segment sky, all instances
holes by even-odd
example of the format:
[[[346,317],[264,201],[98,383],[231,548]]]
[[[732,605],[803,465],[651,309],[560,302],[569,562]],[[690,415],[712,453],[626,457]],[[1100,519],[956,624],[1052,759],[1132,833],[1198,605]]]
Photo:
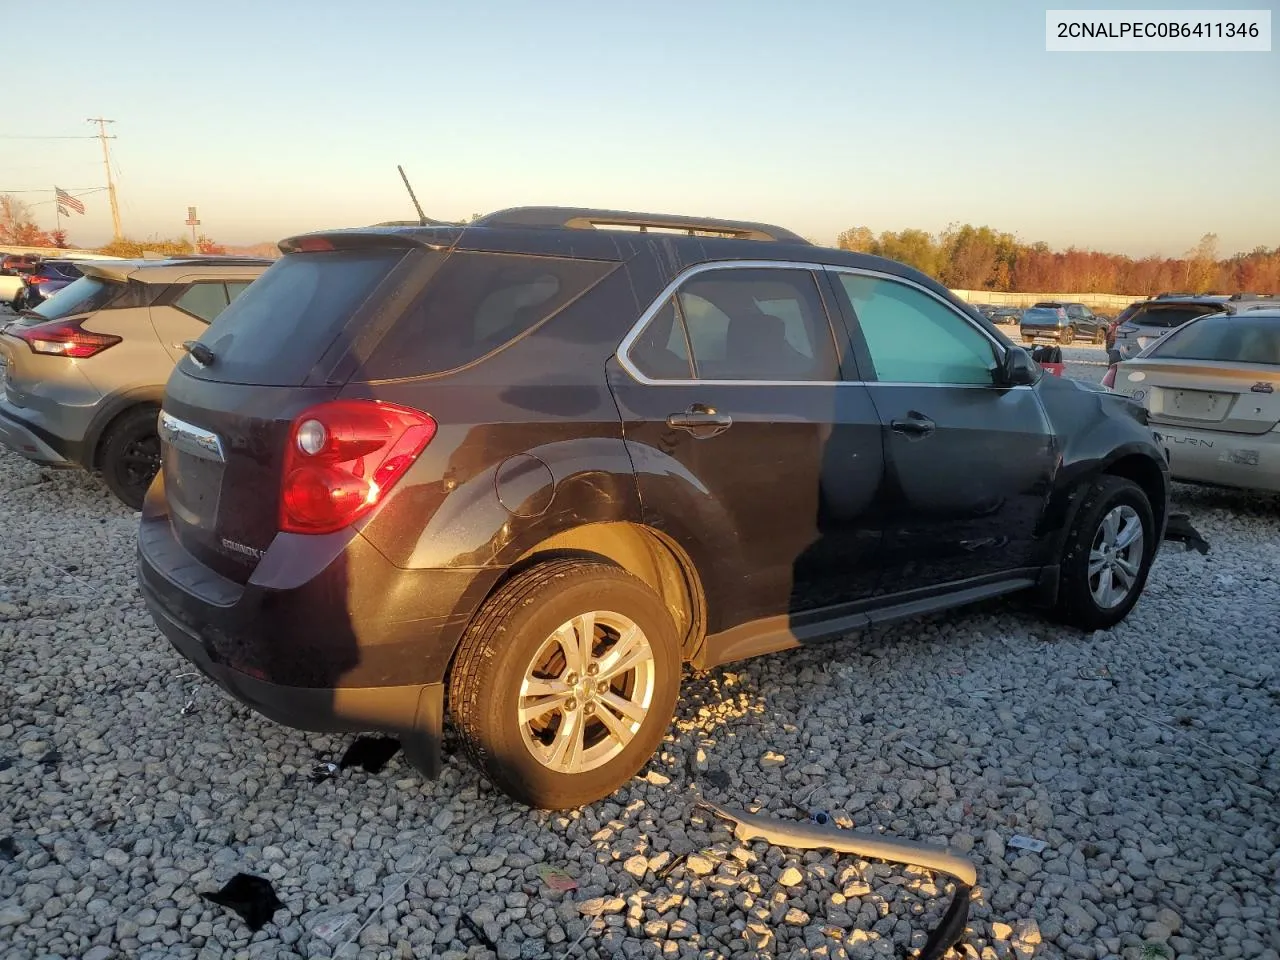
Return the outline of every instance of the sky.
[[[67,0],[59,5],[57,42],[9,45],[3,73],[8,104],[28,104],[0,124],[0,193],[20,189],[43,227],[53,227],[52,184],[83,194],[89,212],[68,225],[73,244],[102,244],[112,232],[105,181],[100,143],[93,139],[29,139],[93,135],[88,116],[113,118],[111,148],[126,236],[182,236],[188,205],[198,206],[202,232],[225,243],[252,243],[312,230],[414,217],[395,165],[403,163],[429,216],[448,220],[524,204],[584,205],[777,222],[825,244],[849,226],[940,231],[953,221],[986,224],[1030,241],[1140,255],[1180,255],[1214,231],[1224,254],[1280,244],[1280,44],[1269,53],[1046,53],[1045,4],[830,0],[647,0],[643,3],[401,0],[172,3]],[[1054,0],[1053,9],[1100,7]],[[1159,7],[1130,0],[1122,8]]]

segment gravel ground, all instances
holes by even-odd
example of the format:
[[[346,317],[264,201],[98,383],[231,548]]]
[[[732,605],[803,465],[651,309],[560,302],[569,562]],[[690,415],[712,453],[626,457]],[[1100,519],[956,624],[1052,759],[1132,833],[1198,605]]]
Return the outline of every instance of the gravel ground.
[[[425,783],[397,757],[378,775],[349,770],[319,784],[309,781],[317,753],[334,760],[350,739],[301,733],[265,722],[192,675],[154,629],[134,589],[134,518],[89,475],[43,470],[0,452],[0,659],[0,957],[29,958],[489,957],[459,917],[465,912],[496,944],[499,957],[889,956],[922,942],[950,895],[928,875],[856,859],[737,843],[693,807],[695,794],[788,816],[797,808],[830,810],[842,825],[949,843],[977,860],[980,881],[966,943],[951,957],[1280,957],[1280,722],[1280,505],[1276,500],[1178,487],[1174,497],[1214,546],[1208,558],[1166,549],[1134,614],[1115,630],[1086,635],[1049,625],[1013,603],[993,603],[864,635],[829,647],[763,658],[687,679],[677,723],[658,758],[613,800],[569,815],[530,813],[496,794],[456,757],[437,783]],[[235,914],[200,898],[240,871],[270,878],[284,907],[256,934]],[[1070,375],[1097,378],[1105,368],[1100,350],[1070,349]],[[1009,847],[1015,833],[1041,838],[1048,846],[1038,855]]]

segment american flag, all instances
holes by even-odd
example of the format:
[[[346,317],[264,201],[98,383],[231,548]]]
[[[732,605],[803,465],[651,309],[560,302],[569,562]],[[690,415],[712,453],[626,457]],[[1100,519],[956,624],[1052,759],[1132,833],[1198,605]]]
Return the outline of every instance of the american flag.
[[[57,203],[64,208],[72,210],[82,215],[86,212],[83,202],[73,196],[60,188],[55,186],[55,195]]]

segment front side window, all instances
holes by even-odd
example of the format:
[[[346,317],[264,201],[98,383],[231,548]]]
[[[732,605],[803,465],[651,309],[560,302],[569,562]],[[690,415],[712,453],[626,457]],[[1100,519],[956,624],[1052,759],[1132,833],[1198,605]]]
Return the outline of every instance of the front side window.
[[[192,284],[174,301],[174,305],[185,312],[207,323],[211,323],[225,308],[228,304],[225,288],[221,282],[198,282]]]
[[[674,308],[690,351],[694,377],[705,380],[814,382],[838,380],[838,361],[828,320],[813,275],[805,270],[762,268],[714,269],[694,275],[681,286],[674,298]],[[667,348],[679,347],[679,337],[667,337]]]
[[[877,381],[883,382],[970,385],[990,385],[994,383],[997,360],[992,342],[972,324],[942,302],[917,288],[895,281],[877,277],[841,273],[840,281],[852,304],[857,324],[867,345]]]

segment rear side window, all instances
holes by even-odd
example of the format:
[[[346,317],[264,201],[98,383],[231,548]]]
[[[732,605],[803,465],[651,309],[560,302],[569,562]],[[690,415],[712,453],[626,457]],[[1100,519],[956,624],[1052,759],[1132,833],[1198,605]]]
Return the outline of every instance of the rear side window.
[[[1216,316],[1205,318],[1161,340],[1148,355],[1153,358],[1212,361],[1275,365],[1280,366],[1280,319],[1269,318],[1247,318],[1239,316]]]
[[[83,276],[63,288],[56,297],[45,300],[30,312],[39,318],[36,322],[61,319],[76,314],[91,312],[105,308],[126,291],[126,284],[90,276]]]
[[[362,379],[380,380],[440,373],[471,363],[506,345],[564,308],[617,266],[611,262],[458,251],[449,256],[418,298],[394,323],[363,366]]]
[[[1128,320],[1129,323],[1147,327],[1168,328],[1178,327],[1192,319],[1209,314],[1219,312],[1222,308],[1218,306],[1202,305],[1180,305],[1150,304],[1139,308]]]
[[[200,339],[212,350],[217,360],[208,370],[201,370],[184,357],[182,369],[192,376],[238,383],[290,385],[301,385],[340,329],[405,255],[404,249],[380,249],[290,254],[275,263],[220,314]]]
[[[194,282],[173,302],[176,307],[206,323],[212,322],[226,307],[228,303],[225,287],[221,282]]]

